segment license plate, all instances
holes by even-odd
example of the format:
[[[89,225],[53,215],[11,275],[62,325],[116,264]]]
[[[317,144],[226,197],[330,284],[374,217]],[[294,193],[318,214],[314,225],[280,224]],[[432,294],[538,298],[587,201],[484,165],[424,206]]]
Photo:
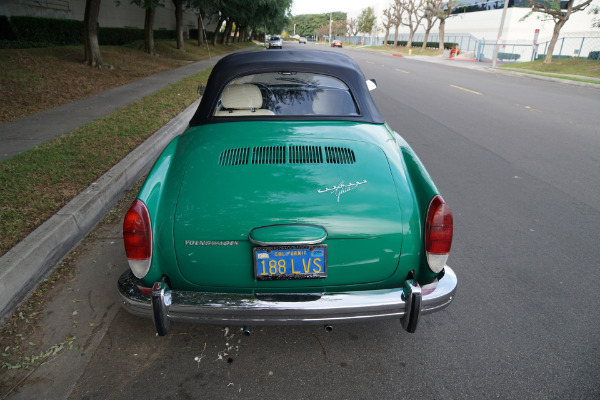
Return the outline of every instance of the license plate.
[[[253,255],[255,274],[257,280],[277,280],[300,279],[315,279],[327,277],[327,245],[308,245],[304,246],[253,247]]]

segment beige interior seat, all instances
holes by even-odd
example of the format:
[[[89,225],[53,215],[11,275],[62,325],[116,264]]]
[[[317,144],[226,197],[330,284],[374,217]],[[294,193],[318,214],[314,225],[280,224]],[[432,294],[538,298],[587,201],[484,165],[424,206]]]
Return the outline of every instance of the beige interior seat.
[[[231,84],[224,89],[221,99],[221,106],[226,109],[215,112],[215,116],[225,117],[248,116],[275,115],[272,111],[266,109],[262,109],[263,99],[259,88],[252,84]]]

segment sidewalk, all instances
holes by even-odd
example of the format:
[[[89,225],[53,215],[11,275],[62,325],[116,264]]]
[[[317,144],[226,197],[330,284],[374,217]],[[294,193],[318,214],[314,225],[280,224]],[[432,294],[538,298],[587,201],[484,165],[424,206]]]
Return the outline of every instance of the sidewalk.
[[[198,105],[197,100],[182,113],[154,134],[145,142],[70,202],[57,213],[0,258],[0,324],[68,252],[76,246],[134,183],[149,169],[156,158],[172,138],[179,134],[186,128]],[[50,110],[0,125],[0,162],[104,116],[164,87],[210,67],[225,55],[221,55],[212,58],[153,75]]]
[[[0,163],[13,156],[71,131],[80,126],[103,117],[140,99],[188,76],[210,67],[225,55],[221,55],[197,62],[171,70],[155,74],[105,91],[71,103],[0,125]]]

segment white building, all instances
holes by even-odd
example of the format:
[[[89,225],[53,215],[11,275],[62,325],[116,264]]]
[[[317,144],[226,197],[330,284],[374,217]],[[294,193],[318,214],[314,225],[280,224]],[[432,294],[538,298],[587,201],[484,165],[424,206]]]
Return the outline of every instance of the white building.
[[[15,16],[28,16],[63,19],[70,19],[83,21],[86,1],[82,0],[2,0],[0,4],[0,14],[8,17]],[[128,0],[121,0],[118,6],[114,0],[103,0],[101,3],[98,22],[101,27],[135,28],[144,29],[145,10],[133,4]],[[172,1],[166,0],[156,9],[154,30],[175,30],[175,8]],[[186,37],[190,29],[198,29],[198,11],[194,9],[184,9],[184,32]],[[217,21],[212,21],[211,26],[214,30]],[[206,30],[209,21],[204,20]]]
[[[477,4],[486,10],[458,14],[446,20],[445,35],[446,42],[451,41],[459,43],[464,50],[476,53],[479,45],[495,43],[498,36],[503,9],[504,1],[486,0],[462,0],[466,4]],[[521,61],[530,56],[535,33],[539,30],[537,41],[540,45],[538,54],[544,51],[543,45],[551,39],[555,23],[551,20],[543,20],[543,14],[534,13],[527,18],[521,21],[532,9],[524,7],[509,7],[507,11],[501,41],[506,47],[503,51],[522,54]],[[564,43],[569,49],[563,48],[562,54],[576,56],[580,54],[586,57],[589,51],[600,50],[600,29],[592,28],[592,21],[594,16],[589,14],[588,10],[600,5],[600,0],[594,0],[588,9],[572,14],[561,30],[560,37],[565,39]],[[384,30],[382,27],[383,11],[390,6],[391,1],[377,2],[374,7],[377,18],[379,44],[383,43]],[[430,34],[429,41],[437,41],[439,24],[436,24]],[[420,25],[414,40],[423,41],[424,28]],[[405,41],[409,32],[408,28],[401,25],[399,31]],[[358,18],[362,9],[347,13],[348,18]],[[392,26],[388,40],[393,40],[394,28]],[[520,0],[525,5],[527,0]],[[555,54],[561,49],[555,49]],[[576,0],[575,4],[581,2]]]

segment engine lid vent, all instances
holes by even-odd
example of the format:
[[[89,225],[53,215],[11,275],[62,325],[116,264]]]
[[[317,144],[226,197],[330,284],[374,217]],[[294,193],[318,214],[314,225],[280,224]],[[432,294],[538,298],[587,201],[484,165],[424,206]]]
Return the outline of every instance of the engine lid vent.
[[[257,147],[253,148],[252,155],[252,164],[284,164],[286,159],[285,146],[271,146],[267,147]]]
[[[321,163],[323,163],[323,157],[321,147],[317,146],[303,146],[289,145],[289,162],[293,164]]]
[[[326,162],[333,164],[354,164],[356,161],[355,155],[353,150],[347,148],[335,147],[325,147]]]
[[[229,149],[222,152],[219,159],[219,165],[225,166],[229,166],[242,165],[248,164],[248,157],[250,152],[250,148],[240,148],[236,149]]]
[[[329,164],[354,164],[356,160],[354,151],[348,148],[338,147],[327,147],[304,145],[282,145],[278,146],[249,147],[233,149],[228,149],[221,152],[218,163],[222,166],[235,166],[246,165],[250,163],[254,165],[277,164],[321,164],[325,162]]]

